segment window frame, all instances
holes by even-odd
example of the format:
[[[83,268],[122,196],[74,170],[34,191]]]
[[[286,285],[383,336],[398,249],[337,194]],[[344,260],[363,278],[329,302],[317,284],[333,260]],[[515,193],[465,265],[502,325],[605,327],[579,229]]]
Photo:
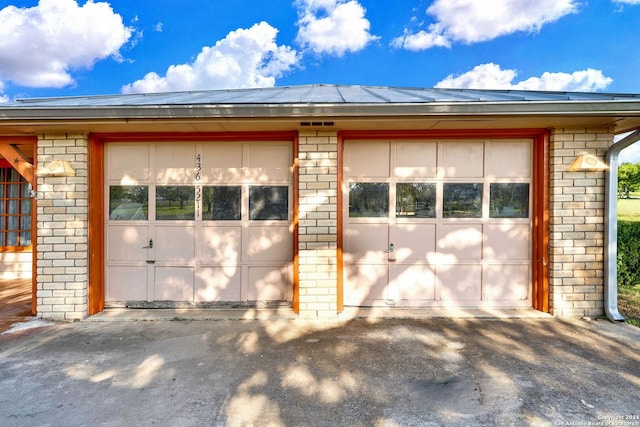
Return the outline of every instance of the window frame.
[[[1,205],[0,212],[0,252],[15,252],[32,250],[33,246],[33,203],[31,195],[29,193],[29,184],[24,177],[20,175],[18,171],[9,165],[7,161],[1,161],[0,168],[5,172],[0,174],[0,201]],[[16,245],[8,245],[8,237],[9,233],[16,233]],[[9,188],[13,185],[17,185],[17,195],[14,197],[9,194]],[[14,202],[17,209],[15,213],[9,212],[9,204]],[[27,229],[22,227],[24,216],[29,218]],[[9,222],[12,218],[16,220],[16,227],[9,228]],[[28,235],[29,244],[20,244],[25,235]],[[25,210],[24,203],[28,201],[28,213],[24,213]]]

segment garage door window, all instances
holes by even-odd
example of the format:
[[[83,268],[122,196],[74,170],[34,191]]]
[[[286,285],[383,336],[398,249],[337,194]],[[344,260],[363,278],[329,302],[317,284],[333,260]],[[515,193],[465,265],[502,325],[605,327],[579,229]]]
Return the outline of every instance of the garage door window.
[[[288,186],[251,186],[249,189],[249,220],[288,220],[288,215],[289,211],[288,204]]]
[[[109,220],[148,220],[148,186],[110,186],[109,191]]]
[[[349,217],[387,217],[389,213],[389,183],[374,183],[352,182],[349,187]]]
[[[204,186],[202,194],[203,211],[202,216],[203,220],[241,220],[241,186]]]
[[[490,186],[490,218],[529,218],[529,183],[492,183]]]
[[[436,183],[398,183],[396,186],[396,217],[419,218],[435,218],[436,188]]]
[[[195,220],[195,186],[158,186],[156,189],[156,220]]]
[[[482,218],[482,203],[483,185],[480,183],[445,183],[443,189],[443,218]]]

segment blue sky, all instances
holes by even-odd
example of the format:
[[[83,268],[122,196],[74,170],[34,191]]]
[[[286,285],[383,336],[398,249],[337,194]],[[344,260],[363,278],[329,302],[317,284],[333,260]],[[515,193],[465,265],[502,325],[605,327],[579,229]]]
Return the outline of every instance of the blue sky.
[[[159,0],[149,1],[17,0],[0,2],[0,101],[34,97],[281,86],[319,83],[359,85],[589,91],[640,93],[640,30],[640,0],[387,0]]]

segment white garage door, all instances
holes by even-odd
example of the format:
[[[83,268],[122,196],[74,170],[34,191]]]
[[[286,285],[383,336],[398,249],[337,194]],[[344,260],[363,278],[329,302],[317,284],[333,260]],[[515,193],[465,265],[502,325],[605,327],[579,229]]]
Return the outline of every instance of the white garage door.
[[[106,278],[105,303],[166,301],[196,303],[215,302],[255,302],[292,301],[292,229],[291,225],[292,185],[292,150],[289,142],[231,143],[155,143],[109,144],[106,149]]]
[[[487,141],[471,140],[424,141],[345,141],[344,154],[344,305],[362,306],[453,307],[531,307],[531,229],[532,141],[528,139]]]

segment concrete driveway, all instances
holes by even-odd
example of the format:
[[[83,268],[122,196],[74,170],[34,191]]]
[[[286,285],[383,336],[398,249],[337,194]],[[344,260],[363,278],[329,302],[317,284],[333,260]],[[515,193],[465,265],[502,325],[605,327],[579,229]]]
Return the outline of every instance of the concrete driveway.
[[[632,326],[600,321],[547,319],[438,319],[354,320],[339,322],[309,322],[298,320],[267,320],[83,322],[50,326],[11,336],[1,335],[0,352],[0,425],[7,426],[375,426],[488,426],[595,425],[640,426],[640,331]]]

